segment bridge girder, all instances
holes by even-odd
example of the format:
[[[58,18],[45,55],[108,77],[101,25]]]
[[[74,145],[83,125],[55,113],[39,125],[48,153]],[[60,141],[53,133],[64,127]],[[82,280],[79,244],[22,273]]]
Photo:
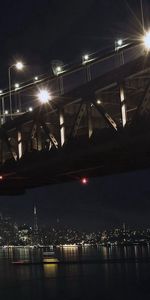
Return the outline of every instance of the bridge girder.
[[[32,113],[27,113],[11,121],[4,124],[0,129],[1,173],[6,180],[1,185],[7,184],[11,186],[11,182],[19,182],[20,189],[46,184],[75,179],[85,174],[94,176],[94,174],[100,175],[104,174],[111,173],[111,163],[113,172],[115,172],[140,167],[150,166],[150,158],[146,155],[149,145],[148,141],[143,148],[140,144],[146,139],[150,137],[145,135],[145,125],[141,126],[142,135],[138,136],[134,130],[139,122],[141,115],[148,115],[147,121],[149,122],[150,110],[150,87],[149,83],[150,67],[150,63],[147,59],[147,66],[143,69],[143,61],[140,57],[137,61],[120,67],[115,71],[111,72],[92,81],[89,79],[85,85],[64,95],[57,95],[51,105],[38,106]]]

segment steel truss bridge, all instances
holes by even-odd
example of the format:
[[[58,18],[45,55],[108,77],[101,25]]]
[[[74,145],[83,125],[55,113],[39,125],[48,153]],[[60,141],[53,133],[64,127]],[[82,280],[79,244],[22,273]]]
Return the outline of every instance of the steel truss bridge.
[[[83,64],[56,76],[43,78],[36,83],[27,84],[16,91],[12,91],[12,99],[15,103],[16,97],[20,97],[22,105],[34,103],[34,108],[32,112],[27,112],[20,115],[14,114],[12,119],[4,114],[4,108],[9,100],[9,93],[7,92],[1,95],[1,117],[0,138],[0,194],[15,194],[23,193],[25,189],[72,180],[79,180],[84,176],[98,176],[150,167],[150,56],[146,53],[142,45],[136,44],[127,46],[119,51],[109,53],[109,55],[90,60]],[[47,86],[53,95],[51,102],[42,105],[37,103],[34,95],[38,89]]]

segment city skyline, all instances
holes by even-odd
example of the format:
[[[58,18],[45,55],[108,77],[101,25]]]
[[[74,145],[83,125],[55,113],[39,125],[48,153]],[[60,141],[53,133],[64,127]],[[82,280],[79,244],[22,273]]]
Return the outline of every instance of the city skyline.
[[[54,226],[42,226],[38,225],[37,220],[36,206],[34,204],[33,215],[33,224],[28,225],[26,224],[18,225],[13,219],[13,218],[0,215],[0,247],[25,246],[30,247],[40,247],[48,245],[55,246],[85,246],[89,245],[98,246],[103,246],[107,247],[112,246],[132,246],[136,245],[143,246],[149,246],[150,242],[150,227],[145,229],[137,228],[131,228],[124,223],[120,226],[116,228],[114,226],[110,229],[105,228],[104,230],[90,231],[89,232],[72,228],[63,227],[58,223],[56,227]]]

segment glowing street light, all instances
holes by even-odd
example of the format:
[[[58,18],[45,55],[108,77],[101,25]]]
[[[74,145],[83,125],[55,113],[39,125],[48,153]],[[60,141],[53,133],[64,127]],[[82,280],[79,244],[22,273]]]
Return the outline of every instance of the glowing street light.
[[[8,110],[5,110],[5,115],[8,115]]]
[[[147,33],[146,31],[144,38],[143,37],[145,47],[149,52],[150,48],[150,29]]]
[[[34,79],[36,81],[39,79],[38,76],[35,76]]]
[[[89,56],[90,55],[86,54],[82,56],[82,64],[86,64],[89,60]]]
[[[20,61],[17,62],[9,67],[8,69],[8,73],[9,87],[9,95],[10,109],[10,115],[12,119],[12,106],[11,91],[11,69],[14,68],[19,71],[20,71],[24,68],[24,64]]]
[[[28,111],[31,112],[33,111],[33,108],[31,107],[29,107]]]
[[[98,106],[99,105],[102,103],[101,100],[98,99],[97,102]]]
[[[62,71],[62,66],[57,66],[56,69],[56,74],[59,75]]]
[[[57,76],[60,74],[64,72],[64,65],[63,61],[59,60],[53,60],[51,63],[52,70],[54,75]]]
[[[39,101],[43,104],[46,103],[48,103],[49,100],[51,100],[51,96],[48,90],[42,89],[44,90],[40,90],[40,91],[37,96],[38,96]]]
[[[0,94],[4,93],[2,92],[4,91],[0,90]]]
[[[24,64],[20,61],[18,61],[15,65],[16,69],[18,70],[22,70],[24,68]]]
[[[120,39],[117,41],[117,44],[120,48],[123,44],[123,41],[124,40]]]
[[[122,46],[123,48],[123,39],[119,39],[115,41],[115,51],[118,51]]]
[[[20,87],[19,83],[15,83],[14,88],[15,86],[15,90],[16,90]]]

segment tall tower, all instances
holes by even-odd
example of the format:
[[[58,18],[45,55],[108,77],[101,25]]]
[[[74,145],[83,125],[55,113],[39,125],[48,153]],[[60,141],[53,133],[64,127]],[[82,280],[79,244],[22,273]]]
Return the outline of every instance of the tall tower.
[[[124,221],[123,226],[123,233],[126,234],[126,225]]]
[[[34,233],[36,234],[38,232],[38,228],[37,217],[37,210],[35,202],[34,205],[34,224],[33,229],[34,227]]]
[[[39,233],[38,229],[37,216],[37,210],[36,205],[34,202],[33,217],[33,226],[32,241],[33,245],[38,245],[39,243]]]

